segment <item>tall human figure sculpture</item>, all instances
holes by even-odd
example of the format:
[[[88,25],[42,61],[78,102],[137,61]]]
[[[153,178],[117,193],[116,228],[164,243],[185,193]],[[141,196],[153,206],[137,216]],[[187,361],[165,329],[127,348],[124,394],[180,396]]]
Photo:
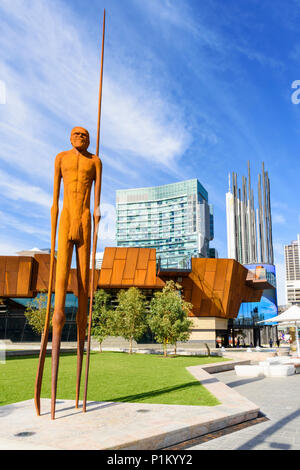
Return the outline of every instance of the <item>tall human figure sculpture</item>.
[[[90,199],[92,186],[94,182],[94,227],[98,227],[100,220],[99,206],[100,202],[102,165],[99,157],[88,152],[89,142],[89,134],[87,130],[81,127],[75,127],[71,133],[71,139],[72,149],[58,154],[55,160],[53,203],[51,214],[52,236],[55,231],[58,217],[61,180],[63,180],[64,190],[63,206],[59,222],[55,288],[55,298],[54,311],[52,319],[52,372],[51,395],[51,416],[54,420],[60,347],[62,332],[65,321],[65,300],[74,246],[76,251],[78,290],[78,310],[76,319],[77,325],[77,370],[76,393],[76,407],[78,407],[83,356],[86,333],[89,289],[90,281],[89,277],[90,265],[91,229]]]
[[[60,344],[62,331],[65,321],[65,316],[64,312],[66,293],[72,257],[73,247],[75,246],[76,252],[78,289],[77,336],[77,374],[76,397],[76,408],[78,405],[81,373],[87,322],[87,314],[89,287],[91,232],[90,198],[92,185],[94,181],[94,227],[98,226],[100,219],[99,207],[100,203],[101,181],[101,175],[102,167],[100,158],[88,152],[89,142],[89,132],[82,128],[77,127],[72,130],[71,137],[72,150],[60,154],[56,157],[54,182],[53,217],[57,219],[60,184],[62,178],[64,185],[64,198],[58,233],[58,246],[55,289],[55,303],[52,321],[53,330],[52,339],[52,413],[55,409],[55,402]]]
[[[83,405],[83,411],[86,412],[87,390],[89,366],[92,317],[92,308],[94,284],[95,258],[98,228],[100,220],[100,202],[102,171],[102,165],[99,155],[101,113],[104,52],[105,24],[106,13],[104,9],[103,24],[101,62],[98,111],[96,154],[91,154],[88,150],[90,140],[88,131],[82,127],[74,127],[71,133],[71,139],[72,149],[61,153],[56,156],[55,163],[53,201],[51,212],[51,249],[48,298],[44,332],[42,338],[41,347],[35,385],[34,400],[37,413],[40,416],[40,398],[44,365],[49,331],[50,318],[51,296],[53,289],[54,260],[61,180],[63,180],[64,188],[63,206],[59,224],[57,261],[56,266],[55,297],[54,311],[52,321],[53,330],[52,339],[52,373],[51,396],[51,419],[55,418],[55,411],[59,356],[62,332],[65,321],[65,302],[73,251],[75,246],[76,251],[78,290],[77,335],[77,370],[76,393],[76,407],[78,409],[81,376],[87,321],[87,311],[90,286],[89,326],[88,332],[86,372]],[[89,278],[91,235],[90,197],[93,183],[94,183],[94,199],[92,265],[92,272],[91,281]]]

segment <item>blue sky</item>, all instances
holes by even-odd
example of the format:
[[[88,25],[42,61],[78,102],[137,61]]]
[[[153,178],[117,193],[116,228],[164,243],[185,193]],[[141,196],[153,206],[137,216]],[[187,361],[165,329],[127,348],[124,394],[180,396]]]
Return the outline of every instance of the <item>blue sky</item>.
[[[107,9],[107,19],[101,139],[100,153],[103,160],[102,218],[97,249],[114,244],[115,189],[158,185],[197,177],[208,191],[215,215],[215,240],[210,244],[218,249],[220,257],[227,256],[226,241],[225,196],[228,186],[228,172],[238,172],[240,183],[247,170],[247,160],[251,161],[252,179],[255,197],[257,178],[263,160],[270,177],[275,257],[280,280],[283,275],[283,245],[296,238],[300,221],[299,196],[300,106],[292,103],[292,82],[300,79],[300,37],[299,32],[300,0],[225,0],[82,0],[0,0],[0,82],[6,86],[6,103],[0,105],[0,213],[1,217],[0,254],[12,254],[21,249],[50,246],[50,209],[52,196],[53,164],[56,153],[70,148],[69,135],[73,125],[84,125],[91,133],[91,152],[95,149],[100,50],[103,7]],[[279,281],[279,302],[284,303],[283,284]]]

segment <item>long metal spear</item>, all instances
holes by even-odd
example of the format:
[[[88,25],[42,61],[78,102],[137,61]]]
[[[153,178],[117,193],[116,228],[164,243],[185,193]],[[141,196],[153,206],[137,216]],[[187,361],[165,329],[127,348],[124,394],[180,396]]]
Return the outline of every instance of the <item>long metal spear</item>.
[[[94,228],[93,240],[92,255],[92,270],[90,288],[90,294],[89,317],[88,332],[87,353],[86,366],[85,383],[83,403],[83,412],[86,412],[87,391],[88,385],[89,364],[90,360],[91,329],[92,323],[92,313],[93,303],[94,289],[95,267],[95,259],[97,243],[98,235],[98,223]],[[96,155],[99,156],[100,134],[101,113],[102,101],[102,95],[103,73],[104,53],[105,31],[105,25],[106,13],[104,8],[103,25],[102,43],[101,64],[100,81],[99,92],[98,115],[97,136],[96,151]]]
[[[49,334],[50,316],[51,305],[52,289],[54,273],[55,251],[56,235],[57,221],[58,217],[56,212],[52,214],[51,241],[50,270],[49,276],[48,293],[44,330],[42,338],[37,372],[35,386],[34,395],[34,399],[36,411],[38,416],[40,416],[40,397],[42,382],[43,373],[48,339]]]

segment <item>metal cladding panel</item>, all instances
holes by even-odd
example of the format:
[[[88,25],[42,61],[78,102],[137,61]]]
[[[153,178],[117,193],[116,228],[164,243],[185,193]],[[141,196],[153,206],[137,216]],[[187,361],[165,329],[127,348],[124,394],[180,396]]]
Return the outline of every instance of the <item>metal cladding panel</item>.
[[[115,259],[114,262],[111,279],[111,284],[114,285],[121,285],[122,283],[124,267],[125,267],[125,259]]]
[[[149,260],[145,283],[146,286],[152,286],[156,284],[156,261],[154,260]]]
[[[206,297],[203,291],[199,285],[194,284],[192,288],[191,297],[191,302],[195,308],[200,308],[201,304]]]
[[[128,248],[126,261],[124,270],[123,275],[123,281],[128,280],[129,280],[133,281],[137,264],[138,254],[138,250],[134,248]]]
[[[227,312],[229,303],[229,298],[231,290],[231,281],[229,280],[225,280],[225,282],[223,294],[223,308],[225,313]]]
[[[231,314],[234,301],[234,297],[235,293],[239,288],[238,283],[237,273],[238,269],[238,264],[235,260],[231,260],[233,261],[232,268],[228,273],[227,271],[227,279],[229,287],[228,299],[225,311],[228,318],[234,318]],[[230,271],[230,276],[229,274]]]
[[[110,247],[112,248],[105,248],[102,264],[102,268],[100,269],[112,269],[115,256],[116,248],[114,247]]]
[[[50,267],[50,255],[48,254],[36,254],[35,257],[36,262],[37,261],[38,265],[37,278],[36,283],[35,290],[40,292],[41,291],[48,290],[49,281]],[[55,285],[55,279],[56,265],[54,268],[54,274],[53,285]]]
[[[212,316],[210,315],[211,305],[211,300],[207,298],[205,299],[203,299],[201,303],[201,307],[199,307],[199,309],[197,313],[197,316]]]
[[[17,287],[17,295],[26,297],[26,296],[30,295],[30,286],[33,263],[33,262],[32,258],[25,257],[23,258],[24,257],[20,258],[18,274]]]
[[[144,248],[139,248],[139,251],[137,265],[136,269],[139,270],[146,270],[148,267],[148,263],[150,255],[150,249]]]
[[[160,288],[162,289],[165,285],[165,281],[157,276],[156,277],[156,282],[155,286],[156,288]]]
[[[211,301],[211,305],[210,316],[215,317],[224,317],[224,315],[222,309],[221,300],[216,297],[215,296],[212,303]]]
[[[218,259],[212,258],[207,258],[206,261],[205,272],[216,272],[217,269]]]
[[[188,289],[189,288],[184,288],[184,291],[183,296],[185,301],[190,302],[191,302],[192,294],[192,288]]]
[[[141,286],[145,286],[145,283],[147,271],[146,270],[138,269],[137,269],[135,273],[134,284],[134,285]]]
[[[127,286],[129,287],[133,286],[133,279],[122,279],[122,286],[127,287]]]
[[[236,261],[232,259],[228,259],[227,262],[227,267],[225,280],[227,281],[231,281],[232,276],[234,268]]]
[[[125,260],[127,256],[127,252],[128,248],[124,247],[118,247],[117,249],[116,247],[115,257],[114,255],[115,260]]]
[[[193,273],[203,279],[205,271],[206,271],[206,263],[208,259],[204,258],[192,258],[192,273]]]
[[[214,283],[216,272],[214,271],[206,271],[204,277],[204,283],[208,290],[211,291],[213,290]]]
[[[5,276],[5,289],[4,294],[7,296],[11,294],[11,293],[16,294],[17,292],[17,283],[18,273],[15,271],[9,270],[11,271],[6,271]]]
[[[217,266],[216,274],[214,284],[214,289],[217,291],[222,291],[222,298],[223,296],[223,291],[225,286],[226,272],[227,274],[228,265],[228,261],[226,260],[220,260],[223,262],[218,263]]]
[[[240,264],[236,262],[236,266],[234,267],[232,279],[231,284],[231,294],[230,301],[228,306],[227,313],[228,318],[236,318],[243,298],[245,294],[245,290],[247,287],[245,283],[247,276],[247,272],[248,272],[246,268]]]
[[[17,273],[19,268],[19,257],[13,256],[8,256],[6,259],[6,272],[13,272]]]
[[[112,271],[112,269],[105,269],[102,267],[100,272],[99,281],[98,283],[99,287],[105,287],[103,286],[109,287],[111,283]]]
[[[1,256],[0,259],[0,296],[4,296],[5,286],[5,272],[6,262],[6,258],[5,256]]]
[[[221,305],[221,309],[223,309],[223,303],[224,293],[224,289],[220,290],[218,290],[214,289],[214,295],[216,300],[219,305]]]

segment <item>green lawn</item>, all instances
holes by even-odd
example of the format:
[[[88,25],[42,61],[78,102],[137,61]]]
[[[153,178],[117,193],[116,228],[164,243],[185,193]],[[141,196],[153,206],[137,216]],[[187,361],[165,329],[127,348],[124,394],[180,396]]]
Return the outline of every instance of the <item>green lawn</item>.
[[[192,356],[164,357],[156,355],[132,354],[109,352],[96,353],[92,352],[90,358],[90,366],[88,396],[88,400],[97,401],[140,402],[146,403],[214,406],[219,404],[218,400],[205,389],[184,367],[225,360],[219,357],[198,357]],[[0,406],[33,398],[35,378],[38,361],[38,357],[7,358],[6,364],[0,364]],[[60,359],[57,398],[75,400],[76,369],[76,354],[63,354]],[[42,391],[42,398],[50,398],[51,394],[50,389],[51,357],[46,357]],[[83,392],[84,376],[85,370],[83,366],[82,387]]]

